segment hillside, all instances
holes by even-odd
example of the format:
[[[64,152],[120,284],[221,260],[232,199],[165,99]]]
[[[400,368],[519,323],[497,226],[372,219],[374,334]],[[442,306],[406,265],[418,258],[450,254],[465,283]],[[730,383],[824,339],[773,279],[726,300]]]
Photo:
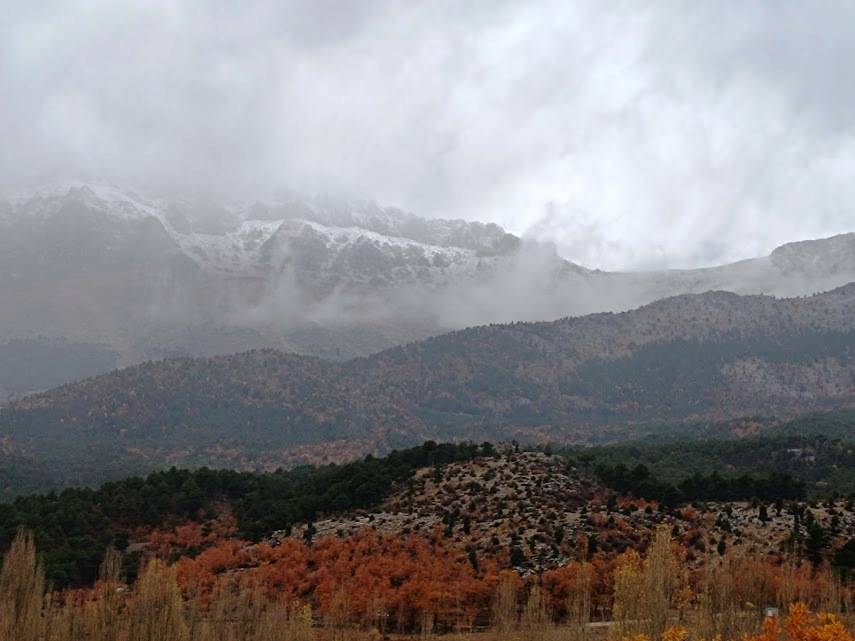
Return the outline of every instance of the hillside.
[[[855,495],[855,413],[848,411],[810,415],[776,424],[770,421],[761,430],[741,431],[747,424],[756,427],[760,422],[755,420],[740,421],[738,426],[726,421],[713,429],[685,435],[683,440],[663,439],[649,439],[588,447],[579,446],[562,449],[563,454],[591,472],[601,466],[607,467],[645,465],[661,482],[675,484],[695,473],[734,476],[757,474],[768,476],[790,474],[805,482],[808,494],[821,496],[833,492],[842,495]]]
[[[351,537],[368,528],[386,535],[413,535],[428,537],[438,530],[459,548],[471,551],[479,558],[498,557],[518,547],[517,556],[541,570],[568,562],[567,551],[558,550],[566,535],[568,543],[575,540],[580,533],[587,535],[580,509],[596,498],[603,499],[607,491],[591,477],[569,468],[561,457],[535,452],[513,452],[507,448],[501,456],[476,458],[443,466],[423,467],[369,512],[333,515],[311,522],[312,536],[316,538],[327,536]],[[279,543],[288,537],[306,538],[308,525],[302,524],[289,531],[274,532],[269,539]]]
[[[210,470],[173,470],[107,484],[95,490],[72,489],[0,503],[0,552],[6,551],[21,523],[33,532],[44,556],[48,577],[60,586],[84,586],[95,581],[101,556],[110,545],[126,554],[126,569],[134,576],[140,557],[165,556],[188,568],[184,577],[204,592],[226,570],[273,581],[269,570],[300,571],[310,584],[336,572],[335,556],[352,557],[359,550],[374,549],[382,576],[390,566],[383,561],[400,546],[433,549],[439,564],[449,555],[479,576],[510,568],[524,575],[553,571],[574,562],[598,561],[602,571],[625,549],[644,550],[663,525],[684,551],[684,564],[693,571],[705,564],[719,543],[754,558],[780,562],[787,553],[800,557],[830,558],[855,535],[855,514],[851,501],[826,499],[821,505],[804,503],[797,484],[785,478],[744,476],[725,487],[717,476],[688,478],[680,497],[672,504],[650,499],[644,488],[645,479],[635,471],[627,487],[617,487],[612,478],[597,478],[561,456],[509,446],[426,444],[382,458],[369,457],[342,465],[255,474]],[[324,592],[318,586],[302,589],[308,598]],[[390,584],[398,588],[408,579],[404,574]],[[766,487],[769,493],[758,497],[756,489]],[[339,576],[358,580],[357,572]]]
[[[389,536],[442,537],[445,541],[479,559],[499,559],[521,571],[539,573],[594,556],[609,558],[629,548],[643,548],[657,527],[667,523],[676,539],[695,551],[686,559],[691,563],[699,561],[710,542],[724,539],[742,551],[761,557],[782,552],[792,531],[793,512],[769,507],[762,516],[759,505],[797,501],[803,496],[786,494],[793,488],[785,477],[743,476],[739,483],[732,476],[729,489],[713,489],[715,476],[681,476],[682,495],[670,506],[645,493],[644,479],[637,476],[622,488],[606,475],[600,477],[579,467],[562,456],[500,447],[493,457],[476,457],[438,466],[422,468],[373,509],[339,513],[272,534],[268,540],[277,545],[291,539],[351,538],[366,530]],[[813,506],[818,524],[831,530],[838,545],[855,535],[855,514],[849,501]],[[770,478],[768,496],[756,496]],[[831,527],[831,518],[837,514],[836,526]],[[697,509],[684,509],[692,502]]]
[[[0,367],[0,396],[33,392],[121,366],[168,357],[220,355],[258,349],[272,349],[343,361],[472,325],[521,321],[543,321],[598,312],[623,311],[672,295],[722,290],[743,294],[810,295],[855,281],[855,234],[783,245],[767,256],[712,268],[632,273],[606,272],[585,268],[558,255],[552,246],[517,237],[496,225],[458,220],[429,219],[371,202],[347,202],[321,197],[235,203],[149,196],[107,183],[73,181],[0,197],[0,352],[13,352],[28,364],[26,375],[9,381]],[[64,364],[56,369],[42,359],[45,352],[57,352],[57,345],[72,345],[61,352]]]
[[[11,402],[0,411],[0,441],[4,457],[37,461],[61,484],[86,483],[171,464],[270,469],[302,461],[340,460],[362,452],[387,450],[431,439],[507,440],[513,438],[562,442],[594,442],[631,437],[649,430],[651,424],[666,425],[758,415],[780,417],[851,406],[855,400],[855,284],[809,298],[781,299],[716,292],[670,298],[630,312],[565,319],[549,323],[522,323],[472,328],[340,364],[266,350],[206,359],[175,359],[143,364]]]

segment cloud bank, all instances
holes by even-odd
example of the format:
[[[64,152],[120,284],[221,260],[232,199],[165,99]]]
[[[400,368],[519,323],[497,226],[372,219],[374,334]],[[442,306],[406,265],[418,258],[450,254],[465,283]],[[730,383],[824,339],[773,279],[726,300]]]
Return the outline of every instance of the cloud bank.
[[[554,242],[563,256],[587,266],[614,269],[704,266],[765,253],[782,242],[852,231],[855,158],[855,87],[845,75],[855,61],[855,6],[848,2],[800,3],[678,2],[458,2],[404,3],[381,0],[354,3],[331,0],[226,2],[191,0],[40,2],[10,1],[0,11],[0,186],[6,188],[63,177],[100,177],[161,190],[242,198],[274,195],[285,189],[374,199],[425,215],[494,221],[514,232]]]

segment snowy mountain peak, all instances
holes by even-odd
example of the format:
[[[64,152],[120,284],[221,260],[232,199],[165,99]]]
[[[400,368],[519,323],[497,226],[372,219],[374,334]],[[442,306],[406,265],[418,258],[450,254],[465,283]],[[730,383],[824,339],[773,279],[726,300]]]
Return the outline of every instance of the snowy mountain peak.
[[[142,197],[132,189],[121,187],[106,181],[67,180],[46,185],[16,191],[7,195],[7,199],[15,211],[38,215],[52,215],[57,213],[64,203],[71,202],[79,203],[92,210],[119,218],[136,219],[151,217],[164,221],[162,203]]]

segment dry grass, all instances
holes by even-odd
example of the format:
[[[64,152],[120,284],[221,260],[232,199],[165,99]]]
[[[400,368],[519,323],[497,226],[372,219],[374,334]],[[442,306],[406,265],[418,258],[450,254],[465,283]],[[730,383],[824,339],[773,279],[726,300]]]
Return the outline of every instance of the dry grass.
[[[38,561],[33,537],[21,531],[14,541],[4,560],[0,574],[0,641],[36,641],[44,638],[45,619],[42,615],[45,586],[44,573]]]
[[[677,600],[679,585],[677,559],[673,551],[669,529],[663,525],[656,532],[646,559],[642,560],[636,552],[631,550],[625,553],[619,558],[614,577],[613,635],[619,638],[641,634],[658,639],[668,626],[670,613]]]
[[[525,583],[514,573],[504,573],[497,582],[492,609],[492,625],[486,632],[435,634],[433,615],[424,616],[419,634],[407,636],[386,635],[379,619],[369,630],[356,630],[349,623],[347,594],[342,592],[324,620],[316,621],[308,604],[280,603],[263,596],[262,588],[227,580],[207,599],[183,600],[173,569],[157,559],[147,563],[133,587],[126,586],[120,579],[121,558],[115,551],[107,554],[98,584],[87,593],[45,596],[45,582],[32,537],[23,532],[16,538],[0,569],[0,641],[379,641],[384,638],[456,641],[595,641],[605,638],[628,641],[678,641],[710,639],[743,639],[761,632],[762,609],[752,603],[789,603],[805,594],[805,569],[786,566],[775,583],[758,571],[756,561],[730,554],[708,565],[698,593],[688,600],[687,586],[666,528],[658,530],[645,558],[629,551],[619,558],[614,575],[613,621],[608,624],[590,624],[592,573],[589,565],[582,564],[565,603],[549,604],[537,579]],[[850,615],[852,593],[829,574],[814,598],[825,610]],[[855,641],[845,633],[827,641]],[[564,621],[558,625],[552,607],[560,611]]]

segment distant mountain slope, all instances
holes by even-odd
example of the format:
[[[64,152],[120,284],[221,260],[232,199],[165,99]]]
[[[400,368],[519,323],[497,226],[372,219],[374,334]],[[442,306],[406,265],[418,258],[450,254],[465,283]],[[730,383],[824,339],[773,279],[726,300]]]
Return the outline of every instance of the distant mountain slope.
[[[807,298],[782,299],[717,292],[666,299],[630,312],[601,314],[546,323],[519,323],[467,329],[340,364],[266,350],[206,359],[179,359],[143,364],[12,402],[0,412],[0,443],[7,455],[60,463],[63,474],[85,473],[103,461],[124,461],[135,469],[174,463],[272,467],[304,460],[320,460],[421,442],[429,438],[542,439],[588,442],[624,436],[651,422],[673,423],[757,415],[781,416],[855,405],[855,288],[855,284]]]
[[[33,346],[34,357],[57,341],[106,347],[117,353],[120,366],[172,356],[205,356],[268,348],[342,361],[467,326],[501,322],[550,320],[572,315],[625,310],[676,294],[723,290],[744,294],[801,295],[824,291],[855,281],[855,234],[786,245],[766,257],[709,269],[638,273],[613,273],[589,270],[559,257],[552,247],[523,240],[492,224],[447,220],[429,220],[369,202],[347,203],[319,197],[233,205],[192,200],[150,198],[106,183],[75,181],[0,198],[0,344],[21,340]],[[59,381],[49,376],[32,381],[29,391],[44,388]]]
[[[116,367],[119,355],[113,351],[102,345],[68,343],[63,341],[49,341],[43,338],[39,340],[21,340],[0,344],[0,400],[12,395],[18,395],[42,387],[53,387],[75,379],[81,379]]]

